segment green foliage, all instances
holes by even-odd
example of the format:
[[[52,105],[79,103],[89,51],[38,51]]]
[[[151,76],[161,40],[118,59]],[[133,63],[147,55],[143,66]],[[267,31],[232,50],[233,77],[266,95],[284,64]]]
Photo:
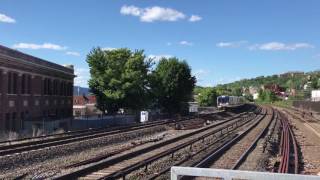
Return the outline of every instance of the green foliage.
[[[247,101],[253,102],[254,100],[252,95],[250,94],[245,94],[245,96],[244,96]]]
[[[288,100],[284,101],[285,100],[279,100],[281,101],[276,101],[271,105],[273,105],[286,108],[291,107],[292,107],[292,101]]]
[[[262,85],[273,84],[277,84],[280,86],[285,88],[302,89],[304,84],[308,82],[307,76],[311,74],[312,74],[317,77],[320,77],[320,73],[318,72],[309,72],[311,73],[301,74],[286,75],[280,76],[276,75],[266,76],[260,76],[255,78],[249,79],[244,79],[231,83],[222,85],[218,85],[218,87],[225,89],[235,89],[245,87],[247,88],[251,86],[252,87],[261,87]]]
[[[196,95],[197,95],[197,97],[196,99],[200,106],[216,106],[216,103],[217,93],[214,88],[210,87],[205,87],[207,88],[203,88],[199,89],[199,90]]]
[[[155,69],[152,73],[151,87],[155,101],[158,107],[167,112],[171,114],[176,113],[183,111],[183,104],[187,102],[191,99],[192,94],[196,81],[195,77],[191,75],[191,70],[188,64],[184,61],[180,61],[176,58],[162,58]]]
[[[128,49],[120,49],[103,51],[99,48],[95,48],[87,55],[87,62],[90,68],[91,78],[89,81],[89,86],[91,90],[97,97],[97,107],[104,112],[106,109],[111,114],[117,112],[119,108],[129,108],[136,110],[145,106],[149,96],[148,89],[148,70],[151,65],[149,61],[145,61],[145,56],[143,51],[141,50],[133,52]]]
[[[260,90],[259,92],[259,96],[258,100],[261,102],[266,102],[268,103],[273,102],[277,100],[277,96],[274,94],[275,93],[269,90]]]
[[[220,86],[216,86],[215,89],[217,93],[218,96],[223,95],[232,95],[231,91],[233,90],[229,89],[225,86],[218,85]]]
[[[232,96],[242,96],[242,89],[240,87],[236,87],[232,89],[231,92]]]

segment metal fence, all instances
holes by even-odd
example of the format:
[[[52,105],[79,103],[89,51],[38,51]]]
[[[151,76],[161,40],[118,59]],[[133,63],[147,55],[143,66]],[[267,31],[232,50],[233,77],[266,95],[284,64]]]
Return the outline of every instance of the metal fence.
[[[175,167],[175,166],[171,168],[171,180],[177,180],[181,178],[183,175],[184,179],[192,179],[195,177],[202,177],[199,179],[218,179],[231,180],[235,179],[248,180],[320,180],[320,176],[303,175],[289,174],[274,173],[264,172],[244,171],[236,170],[214,169],[207,168],[203,168],[181,167]]]

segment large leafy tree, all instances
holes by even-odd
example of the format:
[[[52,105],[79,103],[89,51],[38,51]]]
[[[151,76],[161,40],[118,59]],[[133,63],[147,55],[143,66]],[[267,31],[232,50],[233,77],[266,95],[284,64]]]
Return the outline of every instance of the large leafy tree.
[[[199,91],[197,95],[197,102],[198,102],[200,106],[214,106],[216,105],[217,93],[214,88],[210,87],[205,87],[207,88],[203,88],[200,90]]]
[[[151,64],[149,60],[147,60],[142,50],[132,52],[131,50],[127,49],[103,50],[99,48],[95,48],[87,55],[87,61],[90,68],[91,78],[89,81],[89,86],[92,92],[97,96],[97,107],[105,113],[105,109],[110,114],[117,112],[121,108],[129,108],[133,110],[137,110],[143,107],[145,107],[148,99],[148,91],[149,87],[148,80],[148,72]]]
[[[162,58],[155,69],[152,73],[152,90],[154,97],[156,105],[163,110],[171,114],[182,112],[185,104],[190,100],[192,95],[193,89],[195,87],[196,79],[195,77],[191,75],[191,70],[189,66],[186,61],[180,61],[176,58]]]

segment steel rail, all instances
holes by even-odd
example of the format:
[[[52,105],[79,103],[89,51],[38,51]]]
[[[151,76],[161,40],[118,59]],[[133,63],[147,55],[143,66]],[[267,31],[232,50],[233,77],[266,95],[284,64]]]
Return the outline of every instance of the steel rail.
[[[71,131],[60,133],[51,134],[47,135],[43,135],[32,137],[21,138],[13,140],[0,141],[0,147],[5,146],[6,146],[6,144],[12,145],[12,143],[19,143],[17,142],[26,143],[23,141],[34,141],[38,140],[39,141],[43,141],[45,137],[46,138],[51,138],[56,136],[58,137],[62,136],[66,136],[79,133],[83,133],[99,131],[107,131],[114,130],[126,127],[128,126],[120,126],[118,127],[110,127],[94,128],[90,128],[88,129]],[[132,126],[138,126],[142,124],[132,124],[134,125],[129,125]],[[166,120],[162,120],[164,121],[168,121],[167,118]],[[153,123],[155,122],[150,122]]]
[[[171,155],[173,156],[173,153],[177,151],[187,147],[190,146],[190,149],[192,149],[192,145],[200,141],[204,141],[204,139],[217,133],[221,132],[222,135],[222,129],[227,129],[227,132],[225,133],[230,134],[229,127],[234,127],[234,124],[236,124],[236,127],[242,126],[247,123],[253,120],[251,119],[247,119],[249,120],[244,120],[243,124],[238,125],[238,121],[230,125],[225,126],[227,127],[222,127],[218,129],[213,131],[214,132],[209,132],[202,136],[179,145],[169,150],[158,154],[152,157],[140,162],[133,165],[127,168],[123,168],[123,169],[117,172],[111,174],[107,176],[100,178],[100,180],[107,179],[116,179],[121,177],[125,177],[128,174],[143,167],[146,167],[146,169],[148,165],[157,160],[166,156]]]
[[[263,114],[260,119],[243,132],[233,139],[223,146],[217,150],[214,150],[214,151],[210,153],[210,155],[198,163],[193,165],[193,167],[198,167],[202,168],[203,167],[207,167],[211,164],[227,150],[229,149],[240,140],[248,133],[260,123],[262,119],[264,119],[266,116],[267,112]]]
[[[0,141],[0,147],[2,146],[6,146],[7,144],[12,145],[10,144],[15,143],[27,141],[34,141],[38,140],[40,141],[46,138],[49,138],[57,136],[59,137],[61,136],[65,136],[73,134],[90,132],[97,131],[105,130],[108,131],[114,130],[126,127],[129,127],[127,126],[121,126],[117,127],[106,127],[96,128],[92,128],[81,130],[70,131],[61,133],[50,134],[46,135],[41,135],[39,136],[22,138],[11,140]],[[143,124],[148,124],[165,121],[169,122],[170,121],[174,122],[176,118],[168,118],[161,120],[148,122]],[[216,114],[222,113],[225,111],[217,111],[219,112],[209,113],[211,114],[199,115],[202,116]],[[187,120],[191,118],[197,118],[193,116],[189,116],[187,117],[183,117],[182,120]],[[131,126],[137,126],[141,125],[140,123],[138,124],[128,125]],[[244,107],[247,108],[249,107]]]
[[[300,173],[299,172],[298,153],[298,146],[293,132],[290,125],[288,118],[282,113],[280,113],[281,117],[282,130],[282,134],[281,137],[282,141],[280,144],[280,153],[281,157],[280,160],[280,164],[278,170],[279,173],[288,173],[291,171],[296,174]],[[291,155],[292,151],[293,153],[293,165],[290,160],[292,156]],[[290,166],[293,166],[293,168],[291,167],[293,169],[289,169]]]
[[[169,123],[173,123],[186,121],[193,118],[197,118],[192,116],[193,117],[183,117],[183,118],[179,120],[173,119],[169,119],[158,121],[150,122],[143,124],[136,124],[125,126],[116,127],[110,128],[99,128],[84,130],[73,131],[62,133],[49,135],[33,137],[26,138],[14,140],[5,141],[1,141],[0,144],[0,151],[11,149],[24,146],[36,145],[37,144],[46,143],[72,138],[83,136],[94,135],[94,134],[103,133],[107,131],[123,131],[127,129],[137,127],[151,125],[155,125],[153,126]],[[242,112],[245,113],[247,112]]]
[[[225,123],[233,120],[239,117],[240,116],[237,116],[220,122],[198,130],[192,132],[172,139],[159,143],[155,145],[144,148],[121,156],[110,159],[103,160],[99,162],[91,164],[92,165],[82,168],[78,169],[78,170],[55,177],[52,179],[65,179],[76,178],[83,175],[102,169],[106,167],[117,163],[129,158],[140,155],[146,152],[151,151],[163,146],[174,143],[175,142],[194,135],[206,130],[216,127]]]
[[[158,123],[154,124],[130,127],[125,127],[125,128],[112,131],[95,133],[87,135],[78,135],[63,137],[52,139],[48,139],[44,141],[38,142],[30,142],[22,144],[15,144],[10,146],[6,146],[0,147],[0,156],[9,155],[15,153],[19,153],[32,150],[44,148],[71,143],[73,142],[86,140],[96,138],[123,133],[129,132],[146,128],[167,124],[167,122],[160,122],[162,123]]]
[[[260,139],[268,132],[269,128],[270,125],[273,120],[277,120],[277,116],[279,115],[275,114],[274,110],[271,107],[272,111],[272,116],[266,127],[263,129],[255,139],[250,146],[240,157],[231,169],[235,170],[239,168],[241,164],[245,161],[249,154],[253,151],[257,144]]]
[[[50,147],[60,145],[71,143],[73,142],[86,140],[96,138],[123,133],[134,131],[151,127],[173,123],[181,122],[186,121],[191,119],[189,118],[182,118],[184,119],[176,120],[168,120],[155,122],[144,124],[133,125],[116,128],[113,130],[109,131],[101,130],[103,131],[94,132],[90,132],[68,136],[59,137],[55,138],[42,140],[38,141],[34,141],[26,142],[18,144],[14,144],[5,146],[0,146],[0,156],[10,155],[11,154],[15,153],[19,153],[27,151]]]
[[[261,117],[255,117],[259,119],[258,120],[243,132],[241,134],[237,134],[232,137],[231,140],[224,142],[216,148],[215,148],[209,153],[211,157],[215,156],[219,156],[225,152],[225,150],[229,149],[232,144],[237,142],[238,141],[253,128],[263,119],[265,118],[266,114],[267,113],[262,113]],[[169,171],[170,171],[170,167],[169,167],[150,177],[147,179],[153,180]],[[200,162],[196,162],[191,165],[193,167],[200,167],[207,163],[208,162],[203,162],[209,159],[211,158],[209,157],[206,158],[201,160]],[[178,166],[188,160],[189,159],[186,159],[182,161],[174,164],[174,166]],[[210,148],[213,145],[210,145],[208,146],[198,152],[201,152]],[[261,108],[258,114],[261,113]],[[184,177],[179,178],[182,179],[184,179]]]

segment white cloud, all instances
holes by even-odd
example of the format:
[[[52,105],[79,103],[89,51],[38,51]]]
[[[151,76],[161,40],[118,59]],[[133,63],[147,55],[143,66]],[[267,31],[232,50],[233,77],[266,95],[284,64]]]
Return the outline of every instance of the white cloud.
[[[199,83],[203,82],[204,78],[210,74],[210,71],[209,70],[201,69],[197,69],[199,70],[195,70],[192,74],[196,77],[197,81],[197,83]]]
[[[157,6],[150,7],[144,8],[140,8],[132,5],[130,6],[125,5],[121,7],[120,12],[120,13],[124,15],[128,15],[135,16],[140,18],[140,21],[145,22],[164,21],[172,21],[170,22],[181,20],[185,18],[187,16],[184,14],[174,9],[161,7]]]
[[[116,50],[118,48],[109,47],[105,47],[100,49],[104,50],[102,51],[107,51]]]
[[[192,42],[184,41],[180,41],[179,44],[182,45],[188,46],[192,46],[194,44]]]
[[[202,20],[202,17],[201,17],[197,15],[191,15],[191,17],[189,19],[190,22],[194,22]]]
[[[195,75],[204,75],[210,73],[210,71],[202,69],[199,69],[195,71],[194,74]]]
[[[320,54],[317,54],[312,57],[314,58],[320,58]]]
[[[76,68],[75,71],[75,75],[77,76],[74,80],[74,82],[75,86],[88,87],[88,81],[90,78],[90,72],[88,68]]]
[[[222,84],[226,84],[241,80],[242,78],[238,76],[237,77],[225,78],[219,78],[216,82],[215,84],[217,85]]]
[[[158,62],[159,61],[163,58],[170,58],[174,56],[170,55],[166,55],[168,54],[160,55],[152,55],[152,54],[148,56],[148,58],[153,60],[154,62]]]
[[[73,51],[69,51],[65,53],[68,55],[75,56],[80,56],[80,53],[78,52]]]
[[[121,14],[125,15],[140,16],[141,16],[143,9],[135,6],[130,5],[132,6],[130,6],[125,5],[121,7],[120,12]]]
[[[226,48],[233,48],[240,47],[242,45],[247,43],[247,41],[235,41],[231,42],[220,42],[216,44],[217,47]]]
[[[306,43],[297,43],[287,44],[279,42],[271,42],[267,43],[261,44],[256,44],[252,46],[249,47],[250,50],[261,50],[272,51],[289,50],[305,49],[308,48],[314,48],[314,46],[310,44]]]
[[[15,23],[16,21],[16,20],[4,14],[1,14],[0,12],[0,22],[9,23]]]
[[[35,50],[42,49],[61,50],[63,50],[67,49],[67,47],[54,44],[50,43],[37,44],[27,43],[17,43],[19,44],[15,44],[14,43],[13,48],[20,49],[31,49]]]

